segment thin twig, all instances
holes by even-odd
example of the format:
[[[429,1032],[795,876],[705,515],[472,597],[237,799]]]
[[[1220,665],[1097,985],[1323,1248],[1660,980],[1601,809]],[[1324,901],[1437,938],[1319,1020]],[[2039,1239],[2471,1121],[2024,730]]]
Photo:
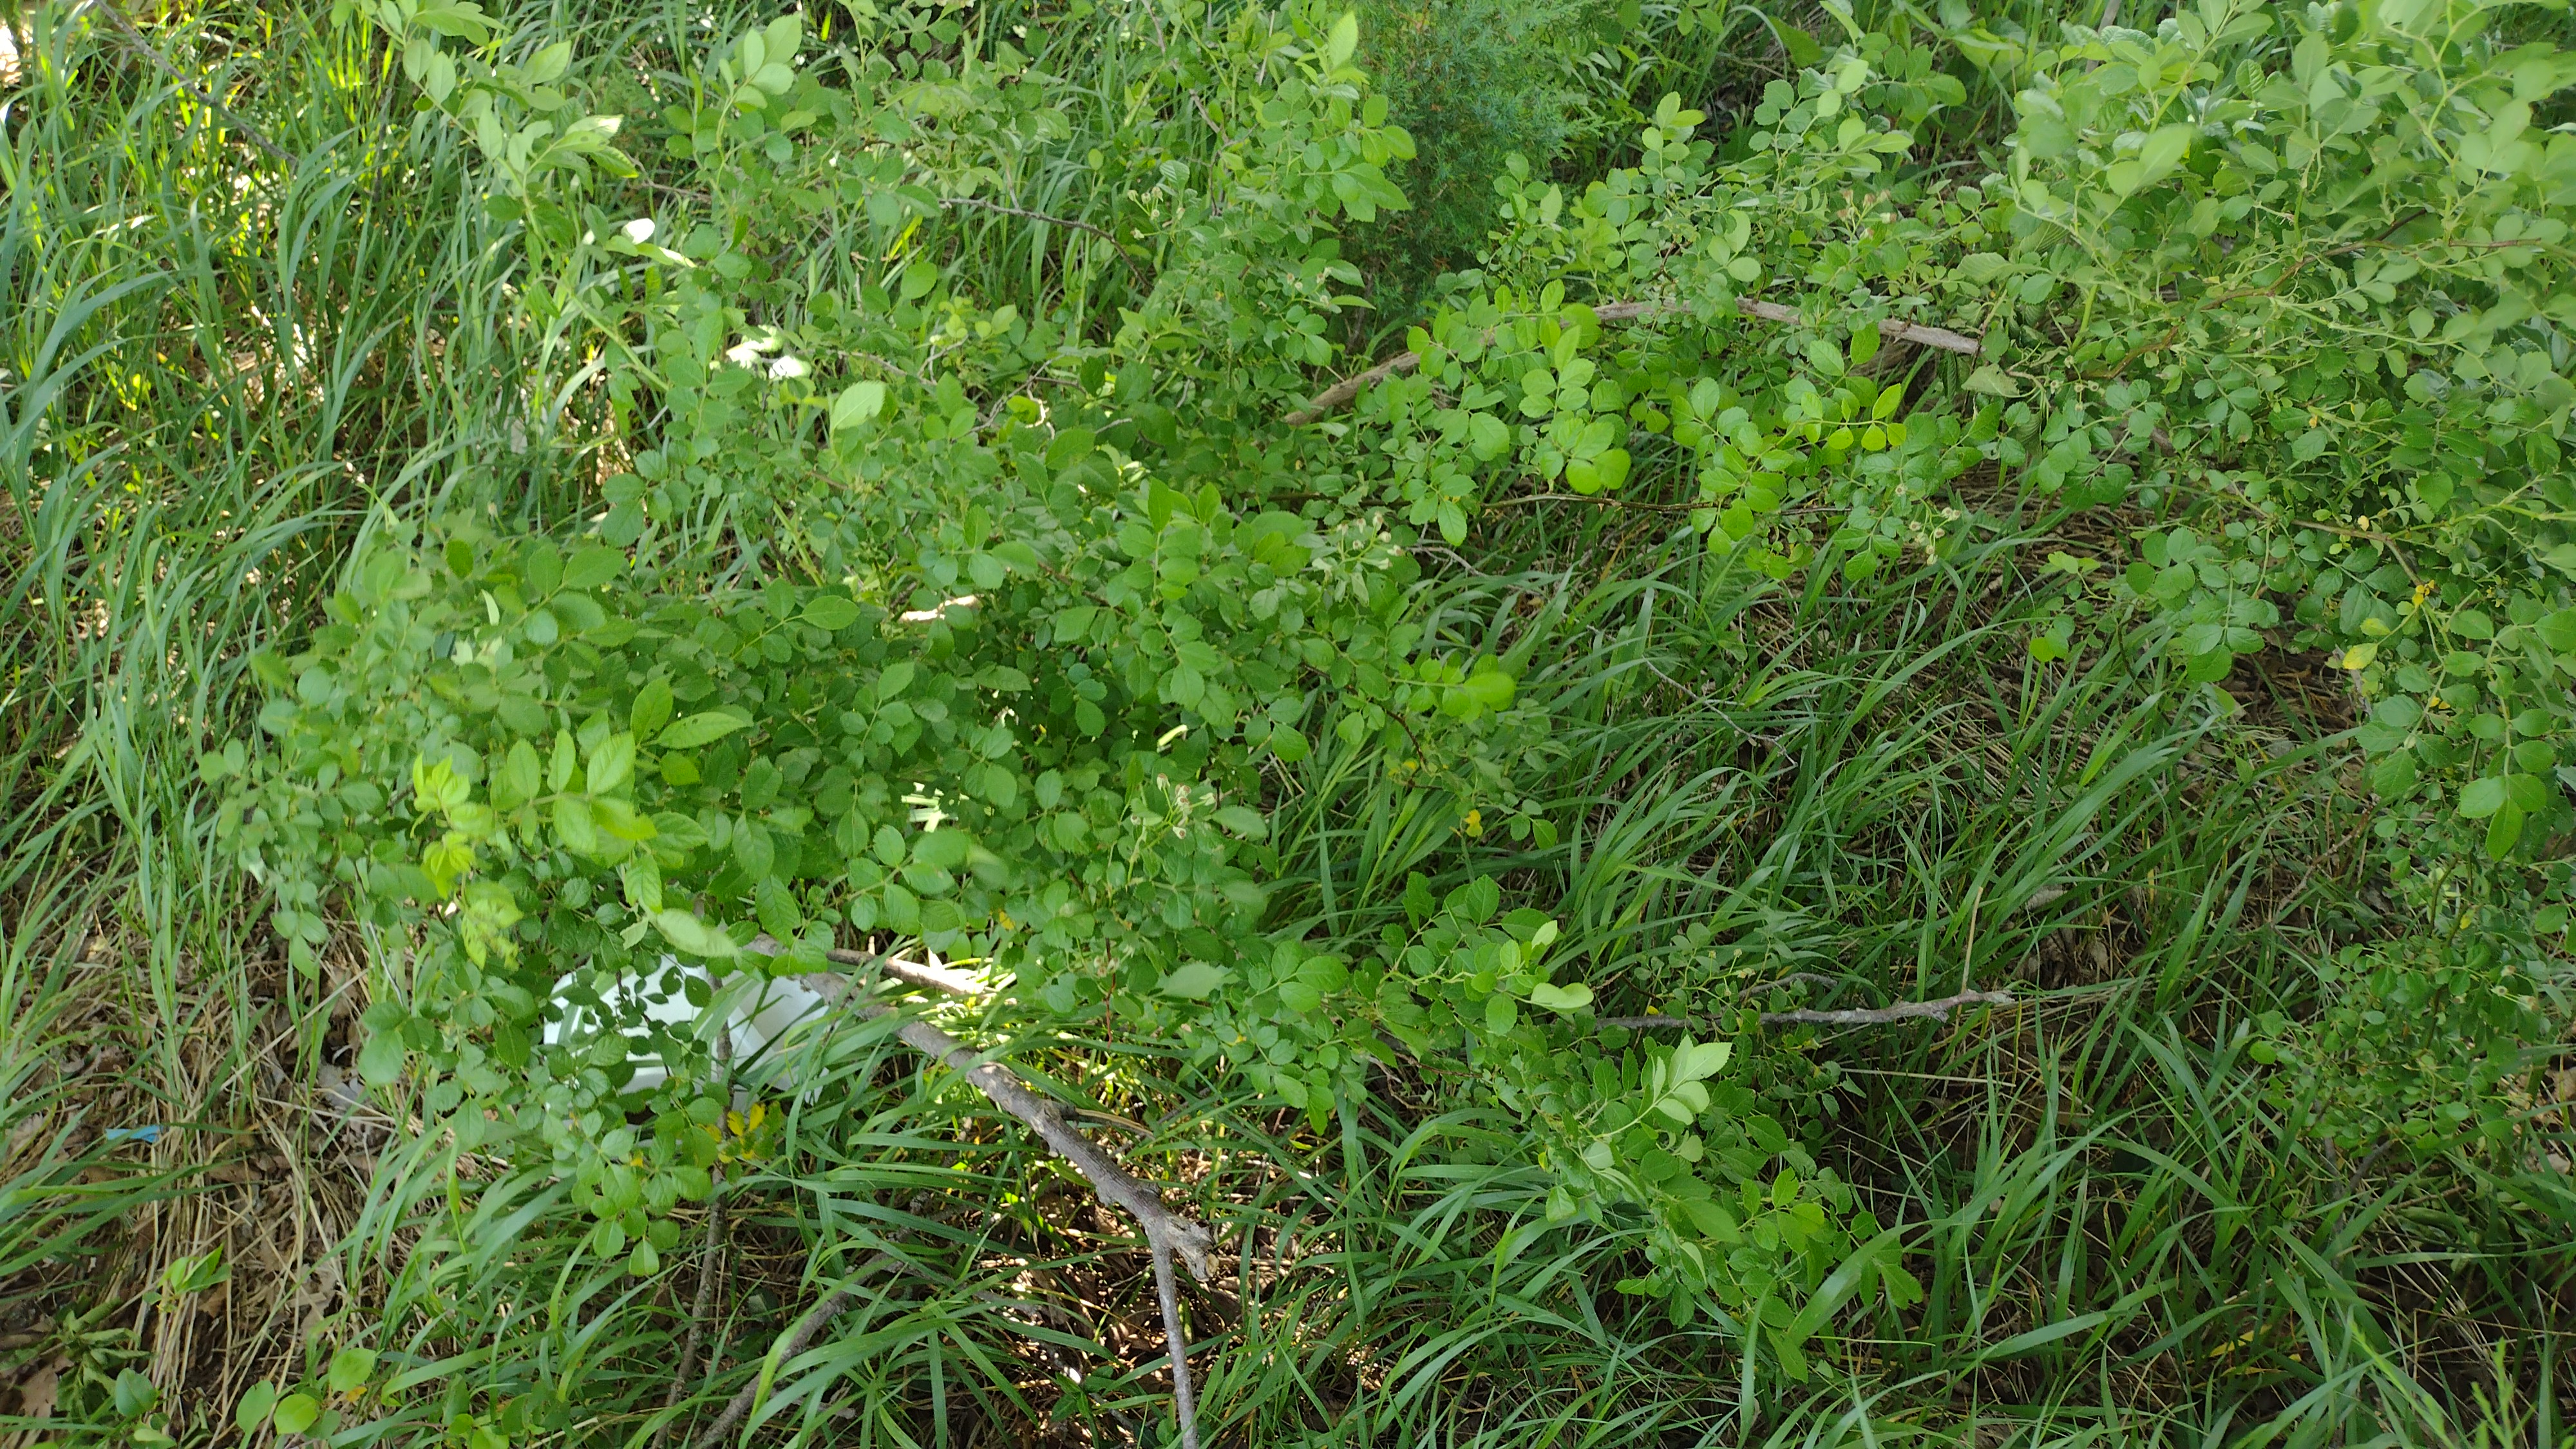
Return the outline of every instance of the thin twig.
[[[1197,1449],[1193,1395],[1170,1260],[1177,1252],[1202,1283],[1214,1279],[1213,1232],[1193,1219],[1170,1212],[1155,1189],[1125,1172],[1115,1161],[1067,1123],[1050,1102],[1034,1093],[1015,1075],[999,1064],[988,1062],[927,1021],[906,1020],[896,1033],[909,1045],[970,1079],[993,1103],[1034,1130],[1046,1145],[1088,1178],[1098,1196],[1128,1213],[1144,1232],[1155,1263],[1184,1449]],[[841,977],[816,974],[802,980],[820,995],[838,991],[847,1000],[849,984]]]
[[[1186,1358],[1187,1339],[1181,1318],[1172,1266],[1172,1245],[1150,1239],[1153,1267],[1172,1370],[1176,1411],[1184,1449],[1200,1449],[1195,1426],[1194,1395]]]
[[[1366,388],[1417,368],[1422,360],[1417,352],[1408,350],[1368,370],[1333,385],[1282,419],[1290,427],[1310,424],[1350,403]],[[1980,340],[1951,330],[1884,318],[1879,324],[1883,337],[1972,356],[1980,353]],[[1625,321],[1682,309],[1674,304],[1638,301],[1602,304],[1593,308],[1595,319],[1602,322]],[[1802,319],[1800,310],[1783,304],[1739,297],[1736,306],[1741,315],[1787,324]]]
[[[2014,1005],[2017,1000],[2008,993],[1968,991],[1940,1000],[1899,1002],[1885,1008],[1837,1010],[1800,1010],[1761,1013],[1759,1020],[1765,1025],[1806,1024],[1855,1026],[1878,1025],[1923,1018],[1946,1019],[1950,1011],[1973,1004]],[[1635,1030],[1656,1029],[1686,1029],[1714,1024],[1684,1016],[1652,1016],[1600,1018],[1597,1025]]]
[[[1193,1393],[1170,1259],[1176,1252],[1202,1284],[1214,1281],[1214,1234],[1205,1225],[1168,1209],[1152,1186],[1132,1176],[1068,1122],[1053,1103],[1038,1095],[1005,1066],[984,1059],[930,1022],[907,1018],[898,1025],[897,1036],[926,1056],[966,1077],[996,1106],[1023,1123],[1089,1181],[1098,1197],[1128,1213],[1143,1231],[1155,1262],[1184,1449],[1197,1449]],[[958,994],[974,994],[981,985],[951,973],[882,955],[834,951],[826,954],[837,963],[882,970],[901,979]],[[866,998],[854,988],[864,983],[836,973],[811,973],[797,978],[808,990],[855,1013],[871,1018],[892,1015],[895,1008]],[[764,935],[748,948],[760,954],[776,954],[778,944]]]
[[[906,983],[966,999],[984,995],[989,990],[982,981],[947,968],[915,962],[886,953],[874,953],[832,948],[823,951],[825,959],[835,964],[881,972]],[[787,949],[765,932],[755,937],[744,949],[754,955],[777,956]]]
[[[1714,508],[1710,503],[1664,503],[1604,496],[1543,492],[1541,493],[1510,495],[1481,505],[1487,510],[1541,502],[1580,503],[1639,511],[1684,513]]]
[[[902,1266],[904,1261],[890,1252],[880,1252],[867,1261],[841,1286],[805,1313],[776,1344],[766,1360],[779,1365],[794,1359],[827,1324],[848,1306],[861,1282],[883,1267]],[[737,1392],[707,1431],[696,1440],[696,1449],[716,1449],[752,1408],[766,1385],[767,1372],[755,1376]]]
[[[706,191],[673,186],[645,177],[638,177],[636,182],[650,190],[705,204],[712,204],[712,196]]]
[[[691,1316],[678,1368],[665,1400],[665,1410],[675,1407],[695,1373],[706,1325],[712,1315],[726,1241],[726,1220],[723,1164],[712,1166],[707,1243],[699,1267]],[[715,1041],[715,1055],[720,1071],[731,1062],[732,1036],[729,1027],[720,1030]],[[663,1449],[674,1421],[668,1418],[655,1430],[653,1449]]]
[[[1047,223],[1092,234],[1117,244],[1117,238],[1105,229],[1089,223],[970,197],[942,198],[942,207],[969,207]]]
[[[1800,971],[1769,981],[1748,985],[1740,995],[1747,996],[1794,984],[1804,984],[1830,989],[1845,984],[1842,979],[1823,975],[1819,973]]]
[[[2391,550],[2412,581],[2421,584],[2421,579],[2414,569],[2405,542],[2379,531],[2352,528],[2316,520],[2303,520],[2290,518],[2283,520],[2288,527],[2312,529],[2343,537],[2385,545]]]
[[[1289,426],[1302,426],[1340,409],[1367,388],[1394,376],[1410,372],[1420,365],[1419,353],[1407,350],[1384,363],[1337,383],[1312,399],[1302,408],[1287,415],[1283,420]],[[1594,308],[1595,318],[1604,322],[1629,320],[1666,310],[1665,304],[1647,302],[1608,303]]]
[[[248,139],[279,161],[293,168],[298,158],[270,140],[254,125],[200,87],[184,74],[143,35],[120,10],[114,0],[92,0],[92,8],[104,13],[124,43],[160,69],[192,97],[228,121]]]
[[[1981,340],[1949,329],[1884,318],[1878,325],[1885,340],[1911,343],[1968,356],[1979,355]],[[1779,323],[1791,323],[1801,320],[1802,315],[1798,309],[1783,304],[1738,298],[1738,310],[1747,315]]]

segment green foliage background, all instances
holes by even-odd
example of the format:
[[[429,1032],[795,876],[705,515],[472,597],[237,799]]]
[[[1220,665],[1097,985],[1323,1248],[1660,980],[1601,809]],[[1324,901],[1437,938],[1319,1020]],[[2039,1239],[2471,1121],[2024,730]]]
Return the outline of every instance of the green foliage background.
[[[1419,298],[1441,274],[1472,270],[1497,217],[1493,184],[1514,154],[1544,171],[1583,134],[1597,104],[1583,85],[1583,62],[1614,24],[1600,5],[1591,3],[1498,4],[1485,0],[1440,0],[1422,4],[1374,4],[1359,10],[1363,39],[1361,62],[1389,103],[1389,115],[1415,138],[1418,155],[1395,176],[1412,204],[1358,244],[1374,290],[1398,310]]]
[[[896,1000],[1010,1064],[1223,1239],[1224,1278],[1186,1290],[1206,1443],[2564,1442],[2571,1241],[2566,1025],[2576,501],[2566,470],[2573,57],[2557,7],[2418,0],[2066,14],[2025,7],[1099,5],[734,7],[390,2],[152,13],[34,5],[10,15],[0,417],[10,595],[0,901],[0,1416],[29,1442],[646,1442],[701,1433],[746,1392],[738,1442],[1174,1442],[1150,1280],[1126,1222],[879,1017],[829,1016],[739,1059],[686,1017],[844,950],[932,951],[990,983],[977,1001]],[[1413,358],[1333,410],[1306,399],[1403,346]],[[2004,990],[1935,1021],[1829,1015]]]

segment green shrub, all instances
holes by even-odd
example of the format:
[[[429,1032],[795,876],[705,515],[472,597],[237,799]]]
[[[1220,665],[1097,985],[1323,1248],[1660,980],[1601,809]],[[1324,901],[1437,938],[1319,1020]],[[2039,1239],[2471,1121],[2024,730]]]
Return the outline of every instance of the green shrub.
[[[1166,1055],[1188,1082],[1354,1138],[1401,1065],[1506,1130],[1475,1149],[1514,1183],[1493,1253],[1615,1258],[1613,1285],[1795,1380],[1843,1314],[1911,1311],[1913,1227],[1887,1225],[1766,1103],[1821,1090],[1821,1074],[1766,1076],[1738,1043],[1601,1030],[1599,978],[1527,871],[1462,869],[1438,892],[1411,866],[1458,836],[1557,846],[1539,784],[1572,704],[1521,688],[1539,639],[1513,603],[1470,616],[1424,570],[1518,502],[1642,504],[1729,589],[1803,578],[1812,594],[1965,559],[2003,506],[2094,512],[2137,558],[2050,557],[2055,615],[2023,621],[2037,672],[2119,650],[2211,712],[2241,655],[2328,645],[2368,702],[2383,859],[2418,911],[2422,940],[2378,943],[2312,1023],[2270,1020],[2265,1055],[2331,1066],[2355,1096],[2311,1118],[2350,1146],[2375,1111],[2492,1136],[2540,1015],[2538,952],[2461,945],[2476,929],[2564,931],[2533,862],[2563,827],[2576,623],[2563,478],[2566,149],[2528,119],[2576,73],[2553,47],[2499,48],[2467,2],[2300,16],[2216,0],[2143,31],[2072,28],[2046,45],[1949,38],[2020,99],[1986,169],[1917,167],[1917,134],[1968,97],[1924,44],[1865,32],[1766,85],[1733,135],[1668,94],[1640,130],[1634,163],[1570,186],[1542,164],[1564,133],[1572,7],[1515,14],[1471,4],[1389,14],[1373,86],[1355,18],[1320,7],[1152,10],[1188,59],[1087,94],[943,12],[891,10],[824,41],[787,16],[678,59],[652,165],[677,209],[629,217],[602,199],[646,149],[562,90],[569,45],[511,48],[473,5],[386,0],[361,12],[483,163],[484,205],[521,250],[516,319],[547,342],[534,392],[608,398],[596,498],[558,532],[388,508],[302,647],[262,657],[264,743],[207,755],[229,846],[272,893],[276,929],[308,970],[333,918],[356,917],[376,943],[359,1068],[450,1150],[564,1178],[586,1253],[652,1279],[722,1150],[724,1068],[697,1033],[651,1025],[651,998],[703,993],[661,958],[751,969],[756,932],[811,969],[843,929],[972,961],[1010,984],[981,1025],[1021,1042],[1103,1035]],[[1479,263],[1407,336],[1414,359],[1332,418],[1304,407],[1371,256],[1409,293],[1474,239]],[[1271,838],[1280,805],[1313,793],[1414,841],[1309,919],[1282,920],[1271,889],[1310,868]],[[2426,1082],[2402,1067],[2430,1041],[2494,1066]],[[672,1071],[651,1094],[628,1092],[632,1028]],[[557,994],[595,1024],[542,1045]],[[2168,757],[2141,748],[2102,777],[2123,788]]]
[[[1585,96],[1573,63],[1601,18],[1599,0],[1547,0],[1531,5],[1496,0],[1371,0],[1359,8],[1363,38],[1361,61],[1388,102],[1389,116],[1413,138],[1417,156],[1394,175],[1412,205],[1362,236],[1360,256],[1383,300],[1399,311],[1442,273],[1471,269],[1496,220],[1495,182],[1515,154],[1543,174],[1565,146]]]

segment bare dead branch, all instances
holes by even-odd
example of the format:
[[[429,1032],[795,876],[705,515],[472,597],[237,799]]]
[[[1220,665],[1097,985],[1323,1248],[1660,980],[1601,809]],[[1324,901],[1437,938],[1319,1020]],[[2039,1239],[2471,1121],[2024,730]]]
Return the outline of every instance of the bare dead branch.
[[[1421,358],[1409,349],[1383,363],[1331,386],[1282,419],[1291,427],[1307,425],[1344,407],[1370,386],[1418,368]],[[1887,319],[1879,323],[1883,337],[1974,357],[1980,350],[1981,340],[1947,329]],[[1602,304],[1592,308],[1596,319],[1602,322],[1626,321],[1681,309],[1675,304],[1639,301]],[[1739,297],[1736,308],[1744,315],[1778,323],[1795,322],[1802,316],[1798,309],[1782,304]]]
[[[916,962],[885,953],[873,953],[834,948],[823,951],[824,958],[834,964],[859,968],[864,972],[880,973],[911,985],[945,994],[969,999],[986,994],[988,987],[976,978],[943,967]],[[782,954],[785,948],[765,932],[756,936],[744,949],[752,954],[767,957]]]
[[[1011,1071],[980,1056],[929,1022],[909,1018],[898,1023],[897,1036],[926,1056],[967,1078],[996,1106],[1034,1131],[1050,1150],[1070,1163],[1090,1182],[1097,1196],[1127,1213],[1143,1231],[1154,1260],[1184,1449],[1197,1449],[1193,1389],[1171,1261],[1176,1253],[1202,1284],[1214,1281],[1214,1234],[1205,1225],[1168,1209],[1156,1189],[1126,1172],[1116,1161],[1072,1126],[1053,1103],[1034,1092]],[[827,954],[836,961],[961,994],[973,994],[982,988],[967,978],[914,963],[896,963],[891,957],[836,951]],[[809,973],[797,979],[805,988],[851,1012],[870,1018],[892,1015],[895,1008],[868,998],[854,988],[864,983],[836,973]],[[761,954],[776,954],[777,942],[763,935],[747,948]]]
[[[1895,319],[1883,319],[1879,325],[1883,337],[1890,341],[1905,342],[1969,356],[1978,355],[1981,345],[1980,340],[1948,329],[1905,322]],[[1738,309],[1746,315],[1780,323],[1796,322],[1802,316],[1798,309],[1783,304],[1738,298]]]
[[[2016,999],[2006,992],[1965,991],[1946,998],[1928,1001],[1903,1001],[1884,1008],[1836,1010],[1798,1010],[1762,1013],[1759,1018],[1763,1025],[1811,1024],[1853,1026],[1878,1025],[1925,1018],[1946,1020],[1948,1013],[1964,1006],[1982,1004],[2008,1006],[2016,1004]],[[1599,1018],[1597,1025],[1633,1030],[1692,1029],[1711,1027],[1714,1023],[1685,1016],[1654,1015],[1633,1017]]]

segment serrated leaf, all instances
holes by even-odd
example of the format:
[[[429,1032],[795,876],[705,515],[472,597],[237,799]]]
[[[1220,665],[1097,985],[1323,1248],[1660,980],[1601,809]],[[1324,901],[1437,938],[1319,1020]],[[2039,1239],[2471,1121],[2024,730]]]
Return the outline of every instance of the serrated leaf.
[[[655,814],[652,818],[656,828],[656,839],[660,840],[665,848],[685,854],[704,846],[709,838],[704,828],[694,818],[671,811],[663,811]]]
[[[770,21],[762,33],[765,41],[768,60],[772,63],[791,64],[802,38],[802,21],[799,15],[791,13]]]
[[[640,853],[621,864],[620,875],[626,900],[641,913],[650,916],[663,910],[663,883],[659,864],[650,853]]]
[[[1963,257],[1954,268],[1954,274],[1974,285],[1985,285],[2010,272],[2013,266],[2005,256],[1990,252],[1976,252]]]
[[[620,731],[609,736],[591,751],[585,763],[586,786],[590,793],[604,795],[620,789],[632,778],[636,747],[635,735]]]
[[[2496,814],[2506,803],[2506,786],[2503,779],[2495,777],[2484,777],[2471,782],[2460,791],[2458,811],[2461,816],[2471,819],[2483,818]]]
[[[558,40],[535,53],[526,64],[526,79],[533,84],[547,84],[558,80],[567,72],[572,58],[573,46],[570,40]]]
[[[2198,126],[2188,123],[2175,123],[2163,126],[2148,134],[2134,160],[2115,164],[2105,172],[2106,180],[2114,192],[2124,197],[2142,190],[2164,179],[2186,158],[2192,141],[2198,133]]]
[[[592,856],[598,853],[601,845],[597,823],[586,800],[576,796],[561,796],[555,801],[552,817],[554,836],[558,842],[578,855]]]
[[[492,804],[503,811],[514,809],[536,796],[542,787],[542,765],[530,741],[522,739],[513,743],[493,781]]]
[[[635,809],[629,801],[615,797],[596,797],[589,802],[594,823],[603,831],[620,840],[639,843],[653,839],[658,833],[654,820]]]
[[[1327,71],[1336,71],[1349,64],[1356,50],[1359,32],[1356,13],[1347,11],[1331,26],[1325,49],[1325,62]]]
[[[2559,610],[2541,618],[2532,627],[2534,632],[2551,651],[2561,653],[2576,651],[2576,607]]]
[[[2491,859],[2502,860],[2508,855],[2519,840],[2526,822],[2526,813],[2520,806],[2508,801],[2495,814],[2489,825],[2485,840],[2485,851]]]
[[[952,870],[964,864],[970,852],[970,843],[964,832],[954,829],[926,831],[914,840],[911,853],[913,862],[938,869]]]
[[[674,710],[674,698],[668,679],[657,674],[639,689],[630,708],[629,728],[636,739],[648,738],[670,720]]]
[[[1676,1053],[1675,1067],[1677,1077],[1683,1080],[1695,1080],[1708,1077],[1723,1069],[1731,1058],[1732,1042],[1714,1041],[1685,1047]]]

